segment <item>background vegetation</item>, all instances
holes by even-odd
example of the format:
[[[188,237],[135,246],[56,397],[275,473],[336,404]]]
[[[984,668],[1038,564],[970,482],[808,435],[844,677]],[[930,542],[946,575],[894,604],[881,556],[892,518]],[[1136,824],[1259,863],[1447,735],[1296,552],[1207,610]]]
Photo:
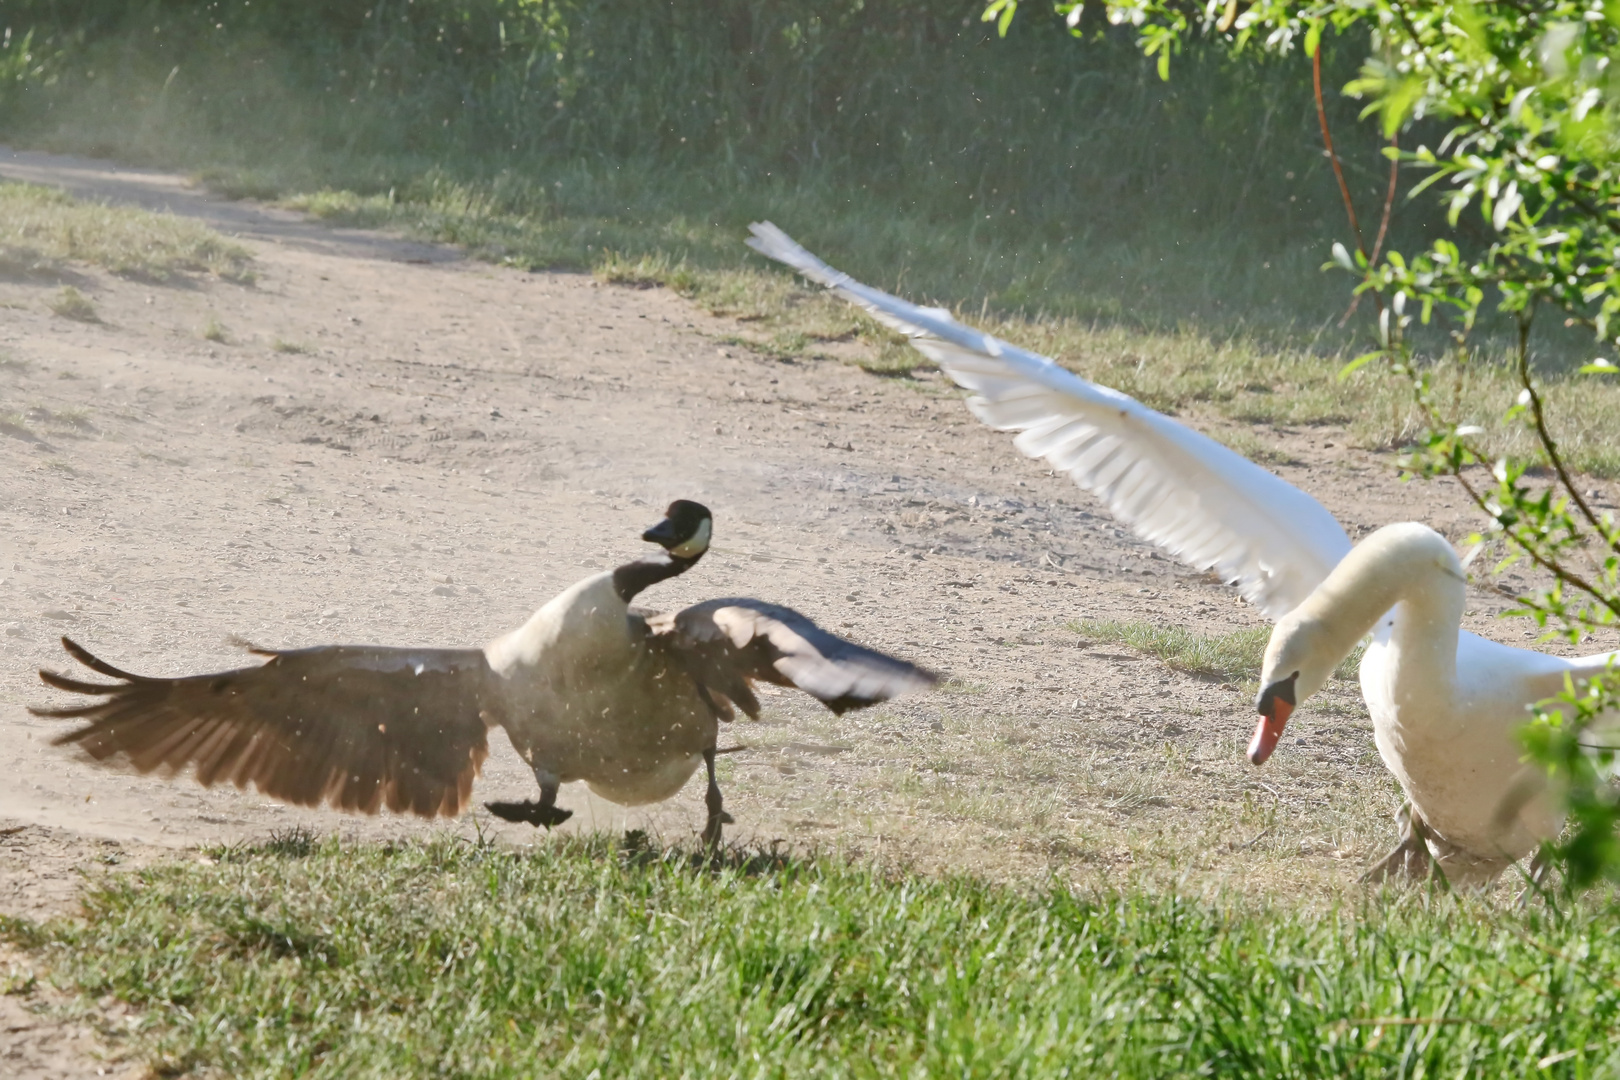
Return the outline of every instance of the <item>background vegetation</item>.
[[[739,244],[747,221],[769,217],[862,280],[940,304],[1162,409],[1212,412],[1240,422],[1349,425],[1363,445],[1397,447],[1415,440],[1426,420],[1401,382],[1371,371],[1340,385],[1332,377],[1374,315],[1370,304],[1341,329],[1350,282],[1319,270],[1348,228],[1319,138],[1308,60],[1189,40],[1168,83],[1141,56],[1131,33],[1088,13],[1079,42],[1047,11],[1025,12],[1001,41],[976,0],[867,4],[860,0],[344,0],[312,7],[250,0],[161,0],[115,5],[83,0],[11,0],[0,13],[0,139],[189,169],[226,193],[271,198],[341,223],[394,226],[520,267],[590,269],[613,281],[667,285],[751,325],[738,341],[780,356],[814,354],[819,340],[864,337],[882,349],[871,370],[902,375],[921,361],[870,322],[763,269]],[[1375,220],[1389,182],[1379,131],[1335,90],[1353,76],[1367,43],[1353,34],[1324,41],[1328,116],[1363,216]],[[1548,378],[1568,461],[1602,476],[1619,471],[1620,395]],[[1441,380],[1492,451],[1515,448],[1524,432],[1494,422],[1519,389],[1514,375],[1495,362],[1448,370]],[[1388,244],[1412,250],[1447,232],[1468,248],[1488,241],[1471,217],[1450,233],[1436,203],[1396,199]],[[1536,362],[1550,377],[1591,357],[1584,334],[1551,335]],[[1501,343],[1485,332],[1475,338],[1490,360]]]
[[[741,264],[740,227],[768,216],[866,280],[934,301],[1154,327],[1296,332],[1308,342],[1344,313],[1347,285],[1317,271],[1345,230],[1336,189],[1321,151],[1307,64],[1299,58],[1233,60],[1223,49],[1192,46],[1171,83],[1162,82],[1127,34],[1104,30],[1078,43],[1038,12],[1020,19],[1004,42],[981,19],[977,0],[719,0],[345,0],[317,5],[188,0],[110,5],[89,0],[14,0],[3,8],[10,35],[0,66],[13,74],[0,100],[0,138],[196,169],[229,192],[288,197],[327,213],[401,220],[523,266],[593,267],[607,250],[633,261],[649,255],[710,269]],[[1328,103],[1355,191],[1373,214],[1388,182],[1377,133],[1334,93]],[[1427,202],[1396,204],[1394,236],[1416,247],[1439,221]],[[1327,60],[1331,86],[1348,81],[1363,50],[1353,41]]]

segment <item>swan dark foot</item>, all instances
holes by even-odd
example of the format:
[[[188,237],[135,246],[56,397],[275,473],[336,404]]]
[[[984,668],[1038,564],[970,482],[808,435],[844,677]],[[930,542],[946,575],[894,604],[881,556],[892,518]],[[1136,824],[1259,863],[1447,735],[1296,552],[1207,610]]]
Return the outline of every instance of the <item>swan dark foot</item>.
[[[559,808],[554,805],[547,805],[542,801],[526,800],[521,802],[491,802],[485,804],[486,809],[499,818],[516,823],[527,823],[548,829],[561,824],[571,818],[573,811]]]
[[[1545,880],[1550,870],[1550,862],[1545,856],[1545,849],[1537,851],[1529,866],[1525,886],[1516,896],[1515,903],[1521,910],[1527,907],[1530,899],[1534,895],[1542,893]]]
[[[723,809],[723,800],[715,775],[715,750],[711,748],[703,752],[708,778],[708,785],[705,800],[708,816],[702,835],[702,844],[712,852],[717,852],[722,842],[723,825],[735,823],[733,817]]]
[[[1377,883],[1396,876],[1416,881],[1428,878],[1436,871],[1427,843],[1427,829],[1421,818],[1413,810],[1410,803],[1405,803],[1395,815],[1402,842],[1382,860],[1367,871],[1360,880],[1366,883]]]

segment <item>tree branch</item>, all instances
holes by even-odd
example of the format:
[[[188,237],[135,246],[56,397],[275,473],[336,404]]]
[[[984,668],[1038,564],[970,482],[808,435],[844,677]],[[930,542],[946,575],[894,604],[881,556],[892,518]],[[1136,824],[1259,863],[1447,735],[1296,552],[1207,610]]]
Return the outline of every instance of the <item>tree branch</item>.
[[[1620,547],[1608,536],[1601,523],[1573,481],[1563,462],[1547,425],[1542,399],[1531,378],[1528,356],[1528,338],[1530,330],[1530,318],[1522,315],[1519,320],[1519,340],[1518,371],[1521,384],[1529,399],[1537,435],[1560,482],[1567,490],[1591,529],[1604,539],[1611,549],[1620,555]]]

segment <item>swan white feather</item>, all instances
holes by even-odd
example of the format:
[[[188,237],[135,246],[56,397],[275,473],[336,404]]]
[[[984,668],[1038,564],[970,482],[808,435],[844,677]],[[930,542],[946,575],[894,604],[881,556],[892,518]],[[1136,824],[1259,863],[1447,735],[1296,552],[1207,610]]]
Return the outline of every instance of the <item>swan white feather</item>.
[[[1199,569],[1215,569],[1277,623],[1268,647],[1262,685],[1262,722],[1250,757],[1263,762],[1294,705],[1316,691],[1362,636],[1373,633],[1359,672],[1381,756],[1404,789],[1419,826],[1379,869],[1413,846],[1432,855],[1455,884],[1481,884],[1558,831],[1562,818],[1542,774],[1525,765],[1516,735],[1534,705],[1560,693],[1567,684],[1609,671],[1620,653],[1568,659],[1506,646],[1459,629],[1466,595],[1464,569],[1448,541],[1423,525],[1388,525],[1353,548],[1341,526],[1315,499],[1225,447],[1118,392],[1089,383],[1045,358],[958,323],[943,309],[920,307],[870,288],[831,268],[768,222],[751,226],[750,246],[836,292],[910,338],[913,345],[973,395],[968,404],[981,420],[1001,430],[1016,430],[1018,450],[1049,462],[1101,497],[1139,536]],[[1284,690],[1288,708],[1277,708],[1272,691]]]
[[[944,309],[918,306],[862,284],[825,264],[769,222],[751,225],[750,246],[845,297],[900,333],[972,395],[967,403],[977,417],[995,429],[1020,432],[1014,443],[1027,456],[1044,460],[1102,499],[1112,514],[1143,538],[1196,569],[1213,571],[1238,587],[1244,598],[1274,620],[1300,604],[1352,547],[1342,527],[1317,500],[1224,446],[1117,391],[1088,382],[1046,358],[959,323]]]

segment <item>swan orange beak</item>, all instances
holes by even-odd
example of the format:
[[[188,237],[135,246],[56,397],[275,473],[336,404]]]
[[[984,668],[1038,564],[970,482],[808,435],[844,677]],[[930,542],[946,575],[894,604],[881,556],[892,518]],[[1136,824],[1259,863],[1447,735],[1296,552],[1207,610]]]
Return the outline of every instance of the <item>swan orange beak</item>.
[[[1247,751],[1248,758],[1255,765],[1261,765],[1270,757],[1281,737],[1294,706],[1278,698],[1274,698],[1271,703],[1272,708],[1270,713],[1262,713]]]
[[[1262,690],[1256,703],[1260,718],[1247,752],[1248,759],[1255,765],[1261,765],[1271,756],[1279,741],[1296,704],[1296,686],[1300,672],[1296,671],[1288,677],[1274,682]]]

